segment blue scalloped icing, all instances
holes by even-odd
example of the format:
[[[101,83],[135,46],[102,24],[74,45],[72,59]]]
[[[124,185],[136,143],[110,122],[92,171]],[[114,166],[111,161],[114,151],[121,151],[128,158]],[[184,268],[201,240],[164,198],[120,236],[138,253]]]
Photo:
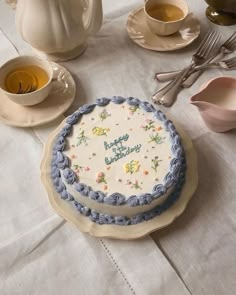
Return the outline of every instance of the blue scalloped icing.
[[[111,98],[98,98],[94,104],[84,105],[77,111],[67,118],[66,123],[60,132],[56,140],[53,150],[51,177],[56,190],[60,195],[62,199],[72,202],[79,212],[88,217],[93,221],[100,224],[110,224],[125,225],[136,224],[154,217],[160,214],[171,206],[179,196],[184,182],[186,168],[184,151],[181,143],[181,139],[173,124],[160,110],[156,110],[150,103],[142,101],[136,98],[130,97],[126,99],[119,96],[115,96]],[[77,182],[76,177],[72,169],[69,168],[70,160],[62,153],[66,146],[66,138],[72,131],[73,125],[77,123],[82,115],[90,113],[96,106],[104,106],[110,103],[121,104],[125,102],[130,105],[136,105],[148,112],[153,112],[155,117],[164,123],[165,128],[169,132],[172,145],[171,149],[174,156],[170,164],[170,170],[164,179],[164,183],[154,186],[151,193],[143,194],[138,196],[134,195],[127,198],[119,193],[114,193],[108,196],[102,192],[98,191],[93,191],[92,188],[84,184]],[[131,218],[123,216],[114,216],[98,213],[84,206],[77,201],[68,193],[64,184],[61,180],[61,174],[60,169],[61,169],[66,182],[74,185],[75,190],[79,192],[82,196],[88,197],[100,203],[104,202],[110,205],[119,206],[126,204],[133,207],[148,204],[165,194],[168,188],[175,186],[174,190],[169,196],[163,204],[159,205],[152,210],[135,216]]]

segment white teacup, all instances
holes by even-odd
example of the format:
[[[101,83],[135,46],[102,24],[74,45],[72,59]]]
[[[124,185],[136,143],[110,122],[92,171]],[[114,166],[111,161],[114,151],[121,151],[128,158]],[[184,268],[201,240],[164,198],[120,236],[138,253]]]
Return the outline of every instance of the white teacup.
[[[14,102],[26,106],[30,106],[38,104],[44,100],[49,95],[51,88],[53,77],[53,69],[51,63],[45,60],[32,56],[20,56],[15,58],[8,61],[0,67],[0,89],[4,92],[6,96]],[[6,87],[6,80],[9,74],[17,69],[26,66],[36,66],[42,69],[47,75],[47,83],[40,88],[28,93],[19,94],[10,92]]]
[[[171,35],[177,32],[183,24],[189,12],[189,8],[185,0],[148,0],[145,2],[144,9],[145,14],[146,18],[146,21],[150,29],[154,34],[162,36],[166,36]],[[170,21],[165,21],[155,18],[150,15],[152,10],[153,10],[159,5],[168,5],[166,4],[172,5],[178,8],[182,11],[182,16],[178,19]]]

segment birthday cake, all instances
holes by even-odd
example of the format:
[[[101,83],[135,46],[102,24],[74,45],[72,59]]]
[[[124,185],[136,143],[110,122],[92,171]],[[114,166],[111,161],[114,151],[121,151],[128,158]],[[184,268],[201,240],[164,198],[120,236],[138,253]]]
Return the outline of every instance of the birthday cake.
[[[110,224],[127,226],[147,221],[161,214],[173,205],[180,195],[185,179],[186,164],[185,159],[185,153],[181,143],[181,139],[174,125],[160,110],[156,110],[151,104],[132,97],[126,98],[115,96],[110,99],[106,98],[97,99],[94,104],[85,105],[66,119],[64,125],[55,138],[53,146],[51,168],[51,178],[58,197],[71,204],[78,213],[101,225]]]

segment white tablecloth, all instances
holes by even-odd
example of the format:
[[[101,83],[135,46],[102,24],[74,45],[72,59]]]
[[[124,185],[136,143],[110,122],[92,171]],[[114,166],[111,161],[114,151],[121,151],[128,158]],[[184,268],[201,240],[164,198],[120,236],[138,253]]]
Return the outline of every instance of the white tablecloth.
[[[181,124],[192,138],[198,154],[199,174],[200,180],[198,189],[184,214],[170,226],[141,240],[129,242],[104,239],[97,239],[81,233],[75,227],[58,217],[48,203],[47,195],[40,181],[39,167],[43,149],[43,144],[50,133],[60,122],[62,117],[45,127],[23,129],[0,125],[0,294],[8,295],[21,294],[86,294],[98,294],[183,295],[187,294],[200,295],[231,295],[236,293],[236,220],[235,216],[236,208],[235,157],[236,131],[223,134],[216,134],[209,131],[204,125],[196,108],[189,104],[189,97],[194,94],[205,80],[224,73],[218,69],[204,74],[192,88],[183,91],[172,108],[163,110]],[[63,63],[72,73],[77,85],[76,99],[68,114],[82,104],[94,101],[96,97],[117,95],[132,96],[147,99],[158,87],[153,78],[154,71],[180,68],[188,62],[196,47],[198,41],[187,48],[177,52],[163,53],[147,51],[132,43],[125,30],[125,24],[129,12],[140,5],[143,1],[134,0],[104,1],[104,23],[100,32],[89,40],[89,47],[83,55],[75,60]],[[0,64],[19,53],[24,54],[31,53],[30,47],[23,41],[16,31],[14,23],[14,11],[0,0]],[[201,21],[202,36],[210,26],[222,32],[225,39],[234,31],[235,27],[219,27],[209,23],[204,14],[205,6],[204,2],[190,0],[189,4],[191,9]]]

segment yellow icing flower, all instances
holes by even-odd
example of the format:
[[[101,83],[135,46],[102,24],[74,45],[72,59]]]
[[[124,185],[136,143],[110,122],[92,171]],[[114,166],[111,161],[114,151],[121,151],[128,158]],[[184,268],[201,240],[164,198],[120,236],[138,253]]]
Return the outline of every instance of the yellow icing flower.
[[[129,173],[130,169],[129,168],[129,164],[128,163],[124,165],[124,169],[125,173]]]
[[[101,136],[105,135],[105,137],[110,130],[109,128],[95,127],[92,129],[92,133],[97,136]]]
[[[139,161],[135,160],[130,161],[132,162],[127,163],[124,165],[124,169],[125,173],[130,173],[132,174],[138,172],[140,167]]]

